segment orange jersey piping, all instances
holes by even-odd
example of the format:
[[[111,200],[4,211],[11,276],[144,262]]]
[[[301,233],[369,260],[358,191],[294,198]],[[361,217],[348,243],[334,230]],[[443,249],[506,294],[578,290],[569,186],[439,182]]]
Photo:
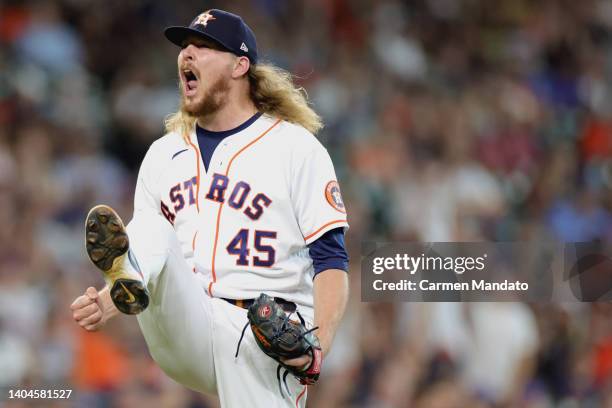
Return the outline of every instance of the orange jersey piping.
[[[196,180],[196,208],[198,213],[200,212],[199,203],[200,178],[200,152],[197,146],[196,146],[192,143],[190,139],[188,139],[188,143],[193,147],[196,155],[197,171]]]
[[[343,219],[339,219],[341,220],[337,220],[329,222],[325,224],[314,232],[305,237],[304,240],[306,241],[317,234],[322,230],[330,225],[338,223],[346,223],[347,221]]]

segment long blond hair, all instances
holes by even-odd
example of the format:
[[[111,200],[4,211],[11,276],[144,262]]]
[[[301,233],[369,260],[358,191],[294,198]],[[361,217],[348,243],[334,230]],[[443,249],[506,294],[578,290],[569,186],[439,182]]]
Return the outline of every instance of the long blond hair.
[[[304,89],[295,85],[291,74],[285,70],[270,64],[260,63],[250,66],[247,76],[250,85],[249,96],[259,111],[301,126],[315,135],[323,126],[322,118],[308,105],[307,95]],[[180,109],[178,111],[168,116],[165,121],[166,132],[178,132],[187,141],[197,118]]]

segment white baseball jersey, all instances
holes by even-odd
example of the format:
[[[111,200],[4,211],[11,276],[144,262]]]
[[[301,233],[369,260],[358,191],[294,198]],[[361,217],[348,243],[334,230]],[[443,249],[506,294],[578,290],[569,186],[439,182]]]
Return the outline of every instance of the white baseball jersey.
[[[152,144],[141,166],[136,189],[135,211],[153,207],[174,225],[183,253],[194,273],[198,274],[208,296],[235,299],[251,299],[263,292],[295,302],[303,313],[312,320],[312,289],[313,269],[307,246],[331,229],[348,226],[345,209],[331,160],[326,150],[314,136],[302,127],[263,114],[248,127],[223,139],[214,151],[207,171],[204,167],[194,128],[188,145],[178,133],[167,134]]]

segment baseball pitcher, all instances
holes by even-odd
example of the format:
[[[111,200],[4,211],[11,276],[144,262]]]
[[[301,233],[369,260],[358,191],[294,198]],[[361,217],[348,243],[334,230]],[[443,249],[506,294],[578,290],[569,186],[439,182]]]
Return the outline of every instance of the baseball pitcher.
[[[98,330],[118,312],[135,314],[153,359],[169,376],[193,390],[216,393],[224,407],[305,407],[307,385],[315,383],[346,305],[348,258],[344,244],[344,231],[348,228],[346,211],[330,157],[314,135],[322,126],[319,116],[309,107],[304,94],[293,85],[289,73],[259,60],[255,34],[240,16],[216,9],[200,13],[188,26],[167,27],[164,35],[180,48],[177,61],[181,108],[166,121],[167,134],[151,145],[140,167],[136,189],[133,218],[127,227],[112,209],[103,205],[92,208],[86,219],[86,248],[90,259],[102,273],[106,285],[100,292],[91,287],[71,305],[75,321],[86,330]]]

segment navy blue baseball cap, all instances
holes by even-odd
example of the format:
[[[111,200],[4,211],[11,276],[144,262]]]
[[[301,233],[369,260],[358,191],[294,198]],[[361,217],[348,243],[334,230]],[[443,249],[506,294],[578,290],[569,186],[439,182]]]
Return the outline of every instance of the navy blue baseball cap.
[[[228,51],[240,56],[246,56],[252,64],[256,64],[258,57],[256,40],[253,32],[240,16],[222,10],[212,9],[198,15],[187,27],[183,26],[172,26],[165,29],[164,33],[167,39],[178,46],[182,46],[185,39],[191,36],[196,36],[212,40],[220,45]]]

